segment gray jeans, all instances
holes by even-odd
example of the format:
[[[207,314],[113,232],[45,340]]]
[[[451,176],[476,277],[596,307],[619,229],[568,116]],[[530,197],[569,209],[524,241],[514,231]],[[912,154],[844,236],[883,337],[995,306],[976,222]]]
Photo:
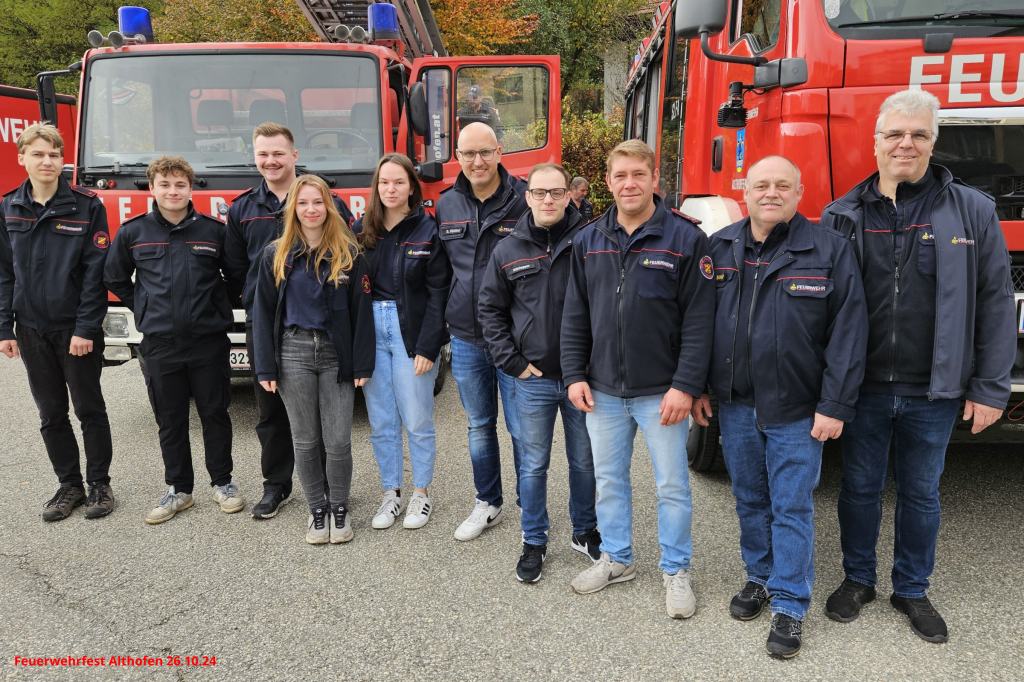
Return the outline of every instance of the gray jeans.
[[[295,466],[311,511],[325,503],[324,471],[320,463],[319,444],[322,440],[327,453],[326,473],[332,507],[348,503],[352,475],[351,436],[354,396],[353,381],[338,382],[338,361],[335,350],[326,332],[290,328],[285,330],[282,337],[278,389],[287,411],[291,428],[295,457]]]

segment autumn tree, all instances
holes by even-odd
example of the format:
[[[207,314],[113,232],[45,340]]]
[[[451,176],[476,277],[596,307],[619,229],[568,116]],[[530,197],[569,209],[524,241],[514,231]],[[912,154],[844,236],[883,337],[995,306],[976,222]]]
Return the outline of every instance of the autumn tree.
[[[319,38],[294,0],[166,0],[163,14],[154,18],[154,28],[158,40],[166,42],[318,42]]]
[[[537,28],[538,16],[519,11],[520,0],[430,0],[436,21],[449,54],[456,56],[469,55],[508,54],[510,47],[524,42]]]

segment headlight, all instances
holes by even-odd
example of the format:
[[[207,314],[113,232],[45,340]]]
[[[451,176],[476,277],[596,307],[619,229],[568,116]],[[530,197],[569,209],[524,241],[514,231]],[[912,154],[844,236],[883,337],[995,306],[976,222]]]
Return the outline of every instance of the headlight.
[[[129,335],[127,315],[119,313],[108,313],[105,316],[102,326],[105,336],[115,338],[127,338]]]

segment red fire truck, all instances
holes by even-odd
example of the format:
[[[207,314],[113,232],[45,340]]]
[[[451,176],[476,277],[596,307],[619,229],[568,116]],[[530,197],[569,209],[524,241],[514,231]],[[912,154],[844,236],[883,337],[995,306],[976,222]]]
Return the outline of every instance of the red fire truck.
[[[17,138],[25,128],[41,120],[36,91],[8,86],[0,86],[0,196],[18,187],[27,177],[25,169],[17,164]],[[57,125],[65,139],[69,141],[68,148],[65,153],[69,159],[73,157],[72,145],[75,138],[75,126],[77,122],[75,97],[62,95],[56,97]]]
[[[805,189],[800,211],[816,220],[824,207],[876,170],[872,140],[878,108],[888,94],[910,87],[924,88],[941,99],[940,132],[933,158],[968,183],[994,196],[1012,259],[1019,337],[1024,337],[1024,45],[1024,5],[1018,0],[678,0],[661,4],[654,18],[654,30],[641,44],[630,68],[626,100],[625,137],[643,139],[657,152],[661,179],[660,193],[668,204],[702,220],[702,227],[710,233],[744,216],[745,171],[758,158],[782,153],[799,164]],[[1024,398],[1024,342],[1019,338],[1013,375],[1013,395],[1007,408],[1018,408],[977,438],[1020,441],[1024,431],[1020,404]],[[704,429],[691,422],[690,463],[697,470],[722,468],[717,425]],[[972,439],[967,423],[960,422],[953,437]]]
[[[151,160],[165,153],[184,157],[197,172],[193,198],[196,209],[224,218],[235,195],[262,181],[253,162],[252,129],[270,120],[286,125],[295,133],[301,170],[322,176],[358,217],[364,212],[374,167],[384,152],[405,152],[417,165],[429,207],[460,171],[452,147],[461,122],[486,105],[504,149],[503,163],[510,172],[522,176],[536,163],[561,161],[559,57],[448,57],[427,0],[396,0],[394,4],[329,0],[297,0],[323,41],[318,43],[153,44],[148,14],[140,8],[119,9],[119,30],[105,36],[90,32],[91,48],[74,70],[81,71],[76,153],[73,161],[75,182],[100,193],[112,228],[152,206],[144,171]],[[141,334],[136,330],[132,313],[112,298],[104,324],[107,362],[122,363],[137,355]],[[244,312],[236,309],[232,343],[232,365],[240,374],[250,372],[244,341]],[[52,79],[39,77],[40,102],[52,88]]]

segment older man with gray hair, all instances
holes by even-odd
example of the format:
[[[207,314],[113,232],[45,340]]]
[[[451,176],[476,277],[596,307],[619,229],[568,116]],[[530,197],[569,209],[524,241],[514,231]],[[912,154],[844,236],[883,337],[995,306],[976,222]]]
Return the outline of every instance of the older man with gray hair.
[[[865,375],[853,420],[842,433],[843,479],[838,505],[845,580],[826,602],[826,614],[836,622],[854,621],[863,605],[875,599],[877,541],[891,444],[897,492],[891,605],[909,617],[913,631],[929,643],[948,640],[947,624],[925,595],[934,564],[940,517],[938,488],[947,445],[963,398],[965,420],[973,420],[972,433],[978,433],[999,419],[1011,393],[1010,372],[1014,360],[1016,337],[1009,256],[992,198],[958,181],[946,168],[929,162],[938,136],[938,98],[924,91],[911,89],[892,94],[881,106],[873,141],[879,171],[824,209],[821,222],[850,238],[860,262],[869,314],[869,332]]]

